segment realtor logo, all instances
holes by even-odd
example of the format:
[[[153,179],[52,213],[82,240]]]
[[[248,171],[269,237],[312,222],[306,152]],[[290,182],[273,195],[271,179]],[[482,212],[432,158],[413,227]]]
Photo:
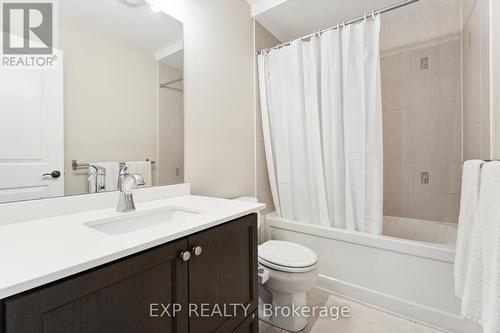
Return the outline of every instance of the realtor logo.
[[[7,2],[2,4],[3,20],[3,53],[12,55],[15,54],[52,54],[53,40],[53,3],[11,3]]]
[[[54,4],[53,0],[35,0],[32,2],[24,2],[13,0],[4,0],[1,6],[2,30],[3,34],[2,41],[2,58],[1,67],[16,68],[54,68],[56,65],[57,56],[54,52],[55,48],[54,44],[55,26]]]

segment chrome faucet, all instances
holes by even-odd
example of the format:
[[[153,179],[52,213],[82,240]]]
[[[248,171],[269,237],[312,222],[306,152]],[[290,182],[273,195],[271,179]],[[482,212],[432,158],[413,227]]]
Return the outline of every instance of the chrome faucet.
[[[119,195],[119,199],[117,207],[117,212],[123,213],[133,211],[136,209],[135,206],[132,193],[133,189],[138,186],[145,185],[144,178],[139,174],[129,174],[128,167],[124,166],[120,172],[118,183],[118,188],[120,191]]]

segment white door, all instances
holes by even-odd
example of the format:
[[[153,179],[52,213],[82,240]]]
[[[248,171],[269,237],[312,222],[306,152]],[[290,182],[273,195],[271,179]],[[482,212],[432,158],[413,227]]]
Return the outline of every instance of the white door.
[[[63,94],[63,64],[62,53],[59,57],[59,65],[57,69],[43,70],[0,69],[0,203],[14,201],[44,198],[64,195],[64,149]],[[56,177],[59,171],[61,176]]]

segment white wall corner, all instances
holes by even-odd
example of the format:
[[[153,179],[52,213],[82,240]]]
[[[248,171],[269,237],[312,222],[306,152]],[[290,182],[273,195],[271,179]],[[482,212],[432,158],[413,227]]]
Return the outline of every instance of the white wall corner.
[[[491,105],[490,109],[491,115],[491,151],[492,159],[500,159],[500,95],[497,93],[500,89],[500,8],[500,4],[498,0],[490,0],[490,68],[490,101]]]
[[[258,15],[263,13],[275,7],[284,3],[289,0],[247,0],[251,6],[251,13],[252,17],[257,17]]]
[[[184,44],[183,40],[181,40],[167,46],[161,50],[155,53],[155,60],[158,61],[178,52],[183,50],[184,46]]]

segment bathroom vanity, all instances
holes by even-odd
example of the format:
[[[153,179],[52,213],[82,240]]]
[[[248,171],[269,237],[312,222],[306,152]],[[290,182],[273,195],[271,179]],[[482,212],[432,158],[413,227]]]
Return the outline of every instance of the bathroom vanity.
[[[138,211],[128,215],[131,221],[147,221],[147,215],[170,210],[194,212],[189,217],[174,214],[166,224],[146,225],[131,230],[111,228],[95,228],[97,221],[110,225],[118,218],[121,225],[128,225],[129,221],[110,209],[92,211],[0,226],[0,244],[5,244],[14,233],[25,233],[26,239],[40,238],[25,246],[30,247],[24,252],[19,244],[13,252],[0,254],[2,273],[0,277],[0,333],[35,332],[179,332],[203,333],[214,332],[258,332],[257,302],[257,213],[263,205],[187,195],[138,204]],[[72,238],[78,228],[80,232],[78,238]],[[175,317],[173,303],[177,306]],[[15,246],[14,240],[7,245]],[[225,311],[220,314],[215,309]]]

